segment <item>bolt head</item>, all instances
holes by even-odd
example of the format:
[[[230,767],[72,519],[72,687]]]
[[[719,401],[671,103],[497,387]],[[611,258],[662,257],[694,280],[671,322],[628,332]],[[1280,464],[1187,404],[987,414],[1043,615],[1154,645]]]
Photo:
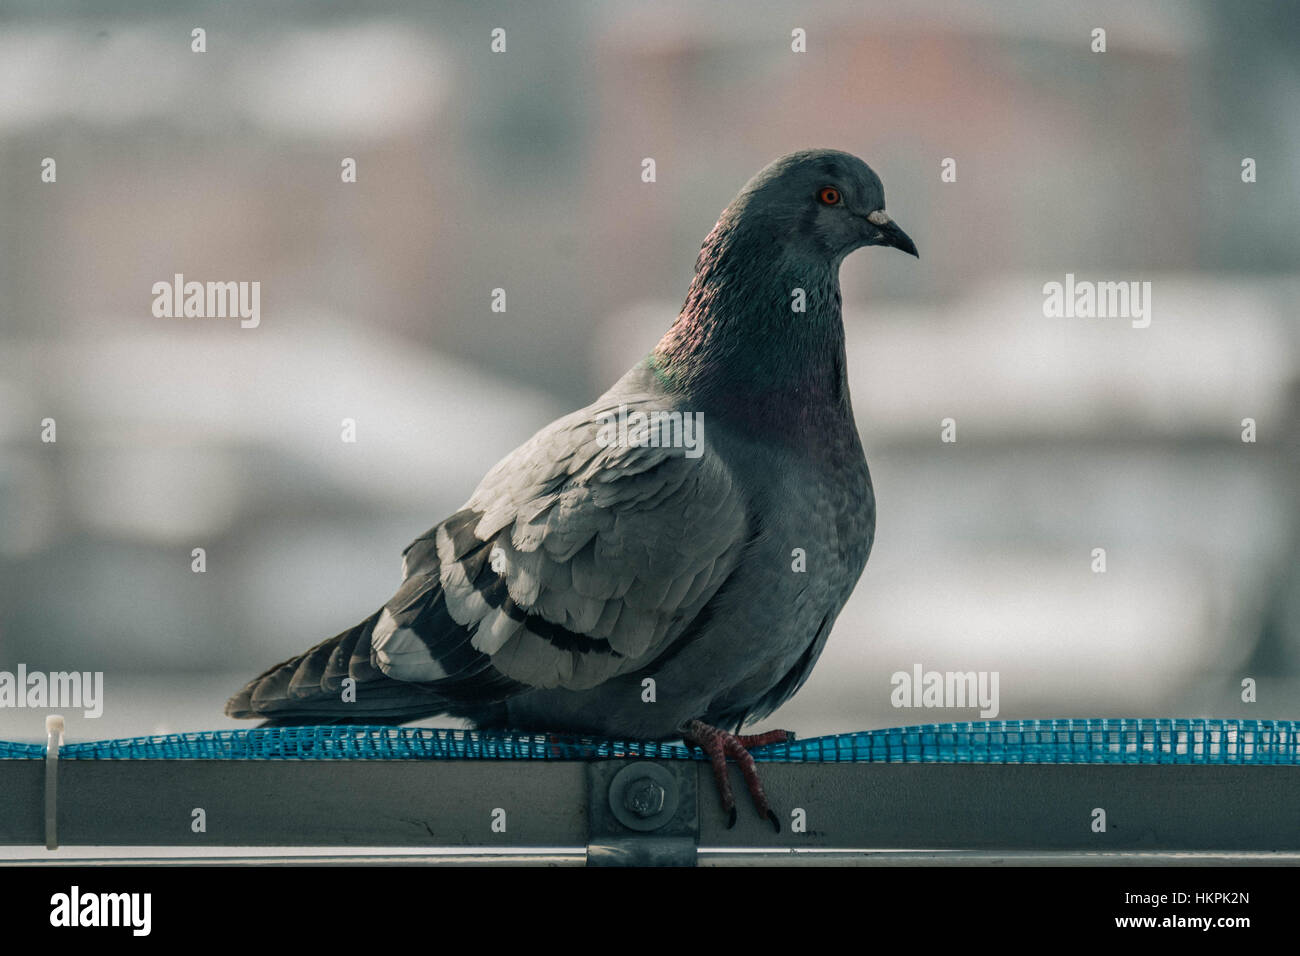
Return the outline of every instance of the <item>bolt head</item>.
[[[666,792],[662,785],[648,777],[641,777],[629,783],[624,792],[624,804],[627,810],[642,819],[648,819],[663,811],[666,799]]]

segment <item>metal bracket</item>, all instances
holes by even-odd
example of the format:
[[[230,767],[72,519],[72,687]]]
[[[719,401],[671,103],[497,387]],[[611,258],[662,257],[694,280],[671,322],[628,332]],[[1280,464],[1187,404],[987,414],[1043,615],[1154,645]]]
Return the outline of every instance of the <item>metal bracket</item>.
[[[587,763],[588,817],[587,864],[592,866],[696,866],[699,833],[697,770],[694,761],[670,761],[662,763],[647,761],[602,761]]]

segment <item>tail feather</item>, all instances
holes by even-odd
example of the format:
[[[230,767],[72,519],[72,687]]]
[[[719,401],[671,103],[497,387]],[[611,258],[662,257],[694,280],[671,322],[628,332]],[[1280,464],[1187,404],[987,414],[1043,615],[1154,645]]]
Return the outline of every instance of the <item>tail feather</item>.
[[[473,632],[451,617],[440,583],[436,556],[427,548],[419,552],[414,545],[407,552],[408,575],[386,606],[355,626],[258,675],[227,703],[226,714],[237,719],[264,718],[267,726],[354,723],[396,724],[441,714],[465,718],[480,726],[500,726],[507,718],[505,702],[528,688],[495,669],[489,656],[473,646]],[[419,646],[408,641],[402,652],[414,659],[418,667],[393,669],[394,648],[386,650],[391,677],[377,666],[374,646],[375,630],[382,618],[385,624],[381,632],[390,635],[397,629],[418,640]],[[414,678],[414,673],[429,674],[433,680]],[[346,678],[354,682],[345,689]]]
[[[370,642],[380,611],[359,624],[293,658],[276,665],[256,677],[228,701],[225,714],[236,719],[269,718],[260,726],[281,726],[338,723],[401,723],[444,712],[446,700],[417,684],[391,680],[370,665]],[[343,681],[350,676],[356,681],[355,692],[345,699]]]

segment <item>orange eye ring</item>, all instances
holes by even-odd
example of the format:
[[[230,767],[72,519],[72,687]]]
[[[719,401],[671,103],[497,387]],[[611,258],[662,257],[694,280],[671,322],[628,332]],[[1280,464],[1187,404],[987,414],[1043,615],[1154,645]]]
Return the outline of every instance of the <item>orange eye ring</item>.
[[[840,203],[842,198],[840,193],[835,187],[827,186],[819,190],[818,194],[818,198],[821,203],[825,205],[835,205]]]

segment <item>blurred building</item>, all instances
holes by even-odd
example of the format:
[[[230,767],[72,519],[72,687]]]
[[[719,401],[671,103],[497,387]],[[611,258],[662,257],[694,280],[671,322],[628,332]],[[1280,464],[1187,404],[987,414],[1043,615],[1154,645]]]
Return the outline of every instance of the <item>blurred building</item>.
[[[1290,5],[1110,2],[1070,11],[1025,2],[981,4],[573,3],[494,11],[471,4],[397,4],[356,14],[301,4],[132,5],[90,14],[71,4],[15,4],[0,28],[0,602],[0,666],[106,671],[106,716],[70,732],[88,737],[221,726],[223,698],[249,676],[366,616],[397,584],[401,548],[464,501],[485,469],[551,418],[593,398],[655,343],[680,306],[700,240],[743,182],[776,155],[827,145],[862,154],[884,178],[890,210],[921,246],[921,262],[862,253],[843,267],[852,390],[879,497],[879,528],[873,559],[812,680],[777,719],[807,733],[974,717],[974,712],[892,710],[889,674],[912,668],[1001,671],[1001,717],[1139,715],[1294,717],[1300,697],[1296,427],[1300,272],[1292,222],[1300,201],[1300,30]],[[262,283],[262,324],[155,318],[150,287],[174,276]],[[1044,317],[1042,287],[1067,275],[1153,284],[1152,323]],[[38,735],[30,713],[0,710],[0,737]],[[1243,679],[1259,681],[1258,703],[1241,702]],[[492,28],[506,29],[506,53],[489,50]],[[939,441],[943,418],[956,421],[957,443]],[[206,29],[207,53],[191,52],[193,28]],[[41,442],[43,419],[57,421],[57,443]],[[41,182],[44,158],[57,160],[57,182]],[[343,159],[356,159],[357,182],[341,182]],[[1257,421],[1258,442],[1241,441],[1244,418]],[[807,53],[791,51],[792,30],[806,31]],[[341,442],[342,420],[356,421],[357,442]],[[1258,181],[1241,181],[1245,157],[1257,161]],[[1093,572],[1093,549],[1106,548],[1107,572]],[[642,159],[655,159],[656,182],[641,181]],[[1094,28],[1106,29],[1106,53],[1091,50]],[[506,290],[506,312],[491,310],[493,289]]]

